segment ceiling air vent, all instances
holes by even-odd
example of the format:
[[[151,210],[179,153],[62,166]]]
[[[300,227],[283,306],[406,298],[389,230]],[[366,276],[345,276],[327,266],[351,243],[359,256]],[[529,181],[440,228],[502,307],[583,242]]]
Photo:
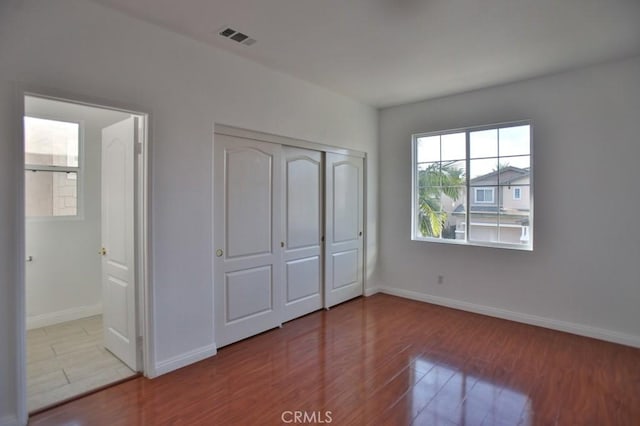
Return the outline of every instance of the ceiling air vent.
[[[250,46],[256,43],[256,40],[243,33],[228,27],[225,27],[217,33],[221,36],[247,46]]]
[[[248,36],[242,33],[238,32],[235,33],[235,34],[230,37],[233,40],[239,42],[241,42],[249,38]]]
[[[221,36],[228,37],[236,33],[236,31],[230,28],[226,28],[219,33]]]

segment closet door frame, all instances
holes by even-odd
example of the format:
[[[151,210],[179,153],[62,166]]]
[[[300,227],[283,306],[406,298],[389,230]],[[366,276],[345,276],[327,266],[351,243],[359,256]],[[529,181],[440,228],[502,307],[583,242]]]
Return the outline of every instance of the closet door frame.
[[[367,279],[367,211],[367,155],[365,152],[328,145],[267,133],[240,128],[216,123],[214,126],[214,144],[216,135],[230,136],[262,142],[267,142],[297,148],[307,149],[321,152],[323,157],[323,162],[326,161],[326,153],[334,153],[363,159],[363,240],[362,238],[363,245],[362,252],[363,256],[362,265],[362,294],[366,295]],[[213,232],[216,233],[216,219],[214,216],[213,221]],[[211,267],[215,269],[215,262],[213,262]],[[216,277],[214,269],[211,276]],[[212,206],[212,211],[215,212],[215,206]],[[327,260],[323,259],[323,265]],[[215,294],[215,287],[212,292]],[[212,193],[212,203],[214,198]],[[212,246],[212,251],[216,249]],[[211,283],[215,286],[215,281]],[[212,186],[215,187],[215,181]],[[214,319],[216,314],[214,311]]]

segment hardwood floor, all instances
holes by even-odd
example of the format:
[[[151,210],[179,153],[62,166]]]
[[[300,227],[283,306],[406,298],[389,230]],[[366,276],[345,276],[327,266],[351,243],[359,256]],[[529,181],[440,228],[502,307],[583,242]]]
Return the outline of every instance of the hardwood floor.
[[[454,425],[458,424],[481,425],[638,425],[640,421],[640,350],[564,333],[384,295],[360,299],[286,323],[283,327],[221,349],[217,356],[152,380],[138,378],[32,417],[31,425],[268,425],[306,423],[345,425]]]

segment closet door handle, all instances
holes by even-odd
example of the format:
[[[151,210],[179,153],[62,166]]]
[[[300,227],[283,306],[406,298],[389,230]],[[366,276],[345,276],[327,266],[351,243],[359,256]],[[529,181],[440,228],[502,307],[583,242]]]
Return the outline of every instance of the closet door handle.
[[[217,251],[216,249],[216,255],[217,257],[221,257],[224,253],[222,249],[218,249]]]

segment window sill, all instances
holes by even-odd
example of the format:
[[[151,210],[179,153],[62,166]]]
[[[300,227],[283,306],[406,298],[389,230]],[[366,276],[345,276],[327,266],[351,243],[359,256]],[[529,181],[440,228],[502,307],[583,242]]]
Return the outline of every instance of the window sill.
[[[412,237],[412,241],[433,243],[465,246],[482,247],[503,249],[533,252],[533,246],[531,242],[527,244],[515,244],[501,243],[483,242],[479,242],[460,240],[446,239],[423,237],[416,237]]]

